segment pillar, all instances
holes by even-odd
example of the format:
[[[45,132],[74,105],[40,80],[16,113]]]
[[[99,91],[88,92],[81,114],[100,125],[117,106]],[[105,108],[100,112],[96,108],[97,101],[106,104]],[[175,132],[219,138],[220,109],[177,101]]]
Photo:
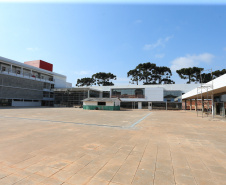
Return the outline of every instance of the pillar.
[[[192,109],[192,99],[190,99],[190,112]]]
[[[167,100],[166,102],[166,111],[167,109]]]
[[[201,100],[202,112],[202,116],[203,118],[204,106],[204,99],[203,96]]]
[[[214,117],[215,113],[215,112],[214,108],[215,110],[214,102],[214,96],[213,94],[211,100],[212,98],[212,117]]]
[[[185,98],[185,109],[186,111],[187,104],[187,100]]]
[[[197,99],[195,99],[195,111],[197,111]]]
[[[88,98],[90,98],[90,90],[88,90]]]
[[[138,109],[142,109],[142,102],[138,102]]]
[[[225,117],[225,110],[224,103],[223,101],[222,112],[222,116]]]

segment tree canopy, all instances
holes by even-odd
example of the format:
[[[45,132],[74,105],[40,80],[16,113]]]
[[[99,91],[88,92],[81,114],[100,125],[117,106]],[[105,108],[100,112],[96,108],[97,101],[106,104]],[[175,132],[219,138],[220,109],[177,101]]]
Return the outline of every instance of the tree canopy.
[[[140,79],[140,74],[138,70],[139,69],[134,69],[132,70],[131,70],[127,73],[127,77],[132,77],[129,79],[133,82],[132,83],[136,82],[138,86],[138,82]]]
[[[214,79],[224,74],[226,74],[226,69],[221,69],[223,70],[217,70],[213,72],[212,71],[212,76],[211,73],[202,73],[201,75],[202,79],[202,83],[206,83],[212,80],[213,79]]]
[[[174,83],[170,78],[172,75],[170,68],[163,66],[156,66],[156,64],[148,62],[149,63],[141,63],[138,65],[137,65],[135,69],[131,70],[127,73],[127,77],[131,77],[131,81],[134,82],[136,82],[138,86],[138,80],[139,81],[143,81],[144,86],[145,85],[150,84],[170,84]]]
[[[96,85],[95,80],[93,78],[85,77],[86,78],[77,79],[77,84],[75,85],[79,87],[80,86],[89,86]]]
[[[99,85],[106,86],[113,86],[114,84],[115,83],[111,82],[111,80],[115,80],[117,79],[116,75],[113,74],[109,72],[110,73],[100,72],[99,73],[93,74],[92,77],[95,81],[97,84],[97,85],[101,86]]]
[[[190,84],[192,82],[199,82],[200,80],[200,72],[203,71],[204,68],[192,67],[192,68],[190,67],[188,68],[183,68],[179,70],[176,70],[176,71],[182,80],[183,79],[188,79],[187,84]]]

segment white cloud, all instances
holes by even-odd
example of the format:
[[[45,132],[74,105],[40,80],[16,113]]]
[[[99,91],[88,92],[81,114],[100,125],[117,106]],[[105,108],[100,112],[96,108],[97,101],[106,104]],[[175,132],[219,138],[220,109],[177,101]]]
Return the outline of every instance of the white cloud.
[[[158,39],[155,43],[151,44],[148,44],[144,45],[143,49],[146,50],[150,50],[154,49],[158,47],[165,47],[165,45],[169,40],[173,38],[173,36],[169,36],[163,39],[162,38]]]
[[[29,47],[31,48],[26,48],[26,50],[31,51],[38,51],[40,49],[36,47],[34,48]]]
[[[164,54],[157,54],[156,53],[155,58],[158,58],[159,59],[164,57],[166,55]]]
[[[81,76],[87,75],[91,75],[94,74],[90,71],[89,71],[81,70],[83,71],[78,71],[74,72],[75,74]]]
[[[214,57],[215,56],[209,53],[202,53],[204,54],[196,55],[187,55],[183,57],[179,57],[175,59],[170,63],[172,63],[171,68],[172,71],[175,71],[182,68],[185,68],[197,66],[201,63],[203,63],[210,64],[212,61]]]

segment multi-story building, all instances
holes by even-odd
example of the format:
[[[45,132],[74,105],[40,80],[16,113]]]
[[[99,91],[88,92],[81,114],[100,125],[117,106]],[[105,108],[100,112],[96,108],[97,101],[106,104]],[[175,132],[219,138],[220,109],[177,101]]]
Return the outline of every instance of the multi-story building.
[[[72,86],[70,83],[66,82],[66,76],[56,73],[52,72],[52,64],[46,62],[41,60],[22,63],[12,60],[6,58],[0,57],[0,106],[37,106],[46,105],[50,106],[53,105],[54,97],[54,88],[67,88]]]
[[[121,102],[121,108],[145,109],[150,107],[161,109],[182,109],[181,97],[183,94],[197,87],[199,84],[167,84],[165,85],[135,85],[113,86],[99,86],[87,87],[65,88],[58,88],[54,89],[55,97],[54,106],[73,106],[82,105],[82,100],[86,98],[120,98]]]

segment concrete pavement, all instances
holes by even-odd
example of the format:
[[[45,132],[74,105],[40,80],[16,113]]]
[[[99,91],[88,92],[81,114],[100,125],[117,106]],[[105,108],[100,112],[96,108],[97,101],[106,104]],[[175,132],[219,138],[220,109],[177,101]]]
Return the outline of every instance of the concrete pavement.
[[[226,122],[220,121],[212,121],[205,118],[196,117],[195,113],[188,111],[149,111],[145,110],[123,111],[93,111],[70,108],[21,108],[19,109],[0,109],[0,185],[9,185],[13,184],[18,185],[42,184],[49,185],[79,185],[83,184],[92,185],[127,185],[131,184],[136,185],[169,185],[173,184],[184,185],[221,185],[226,184]]]

